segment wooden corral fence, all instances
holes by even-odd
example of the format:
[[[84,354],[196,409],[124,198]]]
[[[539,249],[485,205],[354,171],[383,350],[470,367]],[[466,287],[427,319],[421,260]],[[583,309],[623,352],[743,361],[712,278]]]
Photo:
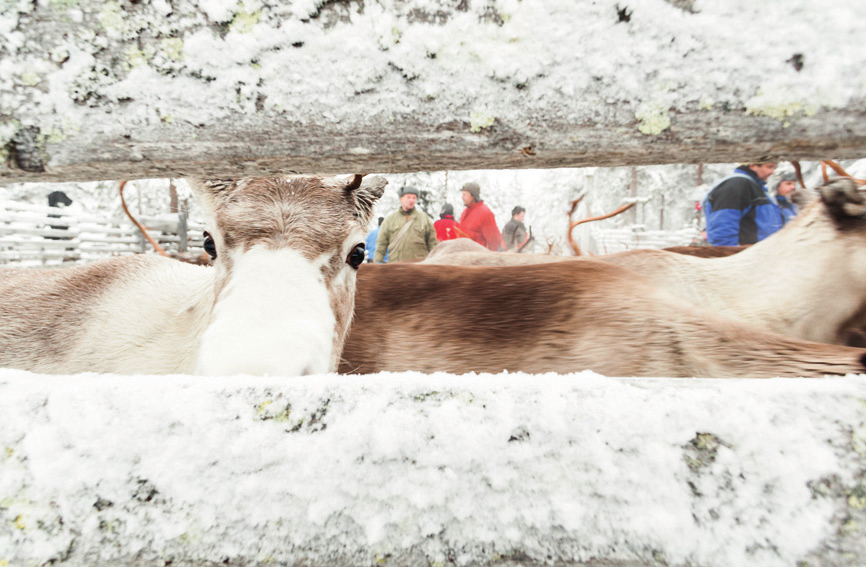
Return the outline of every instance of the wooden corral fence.
[[[610,254],[629,250],[642,249],[658,249],[676,246],[688,246],[700,234],[696,228],[686,228],[674,231],[654,230],[647,230],[644,225],[632,225],[624,228],[592,228],[591,237],[594,242],[599,254]]]
[[[614,214],[608,219],[602,219],[584,224],[582,233],[578,234],[579,248],[593,254],[609,254],[638,249],[659,249],[674,246],[688,246],[701,237],[698,223],[685,224],[679,229],[664,229],[665,200],[663,195],[652,197],[627,197],[622,200],[623,205],[634,204],[630,211]],[[661,201],[655,203],[658,214],[658,229],[651,228],[655,223],[647,210],[647,204],[654,199]],[[628,214],[632,215],[629,223]]]
[[[111,256],[128,255],[145,252],[152,250],[140,231],[125,217],[119,220],[112,220],[101,216],[68,211],[58,208],[8,201],[0,201],[0,265],[54,265],[88,261]],[[190,223],[187,211],[182,208],[181,212],[149,217],[141,217],[141,221],[148,229],[149,234],[170,253],[183,253],[202,248],[204,226],[199,223]]]

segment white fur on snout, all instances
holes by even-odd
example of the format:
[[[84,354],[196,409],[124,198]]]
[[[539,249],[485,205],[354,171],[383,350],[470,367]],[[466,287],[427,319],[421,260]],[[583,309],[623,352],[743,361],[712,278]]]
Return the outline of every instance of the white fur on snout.
[[[335,318],[330,305],[329,296],[318,265],[312,263],[297,252],[287,249],[274,251],[261,248],[253,248],[248,252],[235,255],[232,272],[215,305],[212,322],[203,335],[196,370],[200,375],[225,375],[244,374],[289,376],[330,372],[335,329]]]

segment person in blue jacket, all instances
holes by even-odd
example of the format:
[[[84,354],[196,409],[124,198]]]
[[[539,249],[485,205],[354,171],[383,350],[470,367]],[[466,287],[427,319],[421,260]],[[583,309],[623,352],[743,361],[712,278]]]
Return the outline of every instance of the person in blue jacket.
[[[790,172],[782,175],[776,183],[774,189],[776,196],[776,202],[782,214],[784,223],[786,224],[797,215],[798,211],[796,204],[792,202],[790,196],[796,189],[796,176],[794,172]]]
[[[385,217],[378,217],[378,226],[368,233],[365,243],[366,260],[368,263],[372,263],[374,257],[378,235],[380,230],[381,225]],[[387,253],[384,261],[387,262]]]
[[[783,224],[782,213],[767,190],[766,181],[775,170],[776,163],[745,164],[738,166],[732,174],[723,179],[712,188],[706,198],[703,207],[706,219],[707,240],[713,246],[732,246],[753,244],[769,236],[779,230]]]

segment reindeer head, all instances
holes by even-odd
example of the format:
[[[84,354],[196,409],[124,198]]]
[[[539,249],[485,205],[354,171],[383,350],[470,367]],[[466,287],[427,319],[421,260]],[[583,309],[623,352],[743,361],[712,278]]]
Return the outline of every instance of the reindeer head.
[[[866,197],[852,178],[838,178],[830,181],[818,188],[820,197],[832,219],[838,224],[840,229],[849,228],[866,228]]]
[[[375,201],[381,196],[387,181],[377,177],[363,179],[357,175],[348,178],[253,178],[234,181],[218,180],[190,181],[198,201],[209,218],[207,248],[215,259],[215,300],[210,323],[202,337],[196,372],[202,374],[264,374],[297,375],[334,371],[354,310],[355,273],[364,256],[364,239]]]
[[[835,178],[817,189],[836,238],[845,248],[838,247],[843,253],[837,264],[839,268],[846,267],[849,279],[852,278],[866,286],[866,195],[856,180],[849,178]]]

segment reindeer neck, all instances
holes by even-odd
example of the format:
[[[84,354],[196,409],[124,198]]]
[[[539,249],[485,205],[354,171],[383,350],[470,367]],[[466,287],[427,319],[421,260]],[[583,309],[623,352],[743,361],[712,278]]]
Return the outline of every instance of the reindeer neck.
[[[815,209],[810,209],[803,217],[797,219],[781,230],[770,237],[737,254],[724,258],[715,259],[707,263],[707,271],[732,279],[756,284],[761,290],[755,289],[755,294],[764,290],[768,297],[786,295],[786,291],[810,278],[819,267],[825,265],[829,258],[835,257],[835,251],[841,246],[838,233],[828,220],[821,217]]]
[[[703,262],[700,278],[704,285],[712,286],[719,298],[717,305],[742,319],[764,324],[769,330],[819,342],[836,342],[841,325],[862,307],[866,292],[858,278],[849,277],[849,247],[846,240],[818,210],[810,209],[806,215],[772,236],[733,256]]]

